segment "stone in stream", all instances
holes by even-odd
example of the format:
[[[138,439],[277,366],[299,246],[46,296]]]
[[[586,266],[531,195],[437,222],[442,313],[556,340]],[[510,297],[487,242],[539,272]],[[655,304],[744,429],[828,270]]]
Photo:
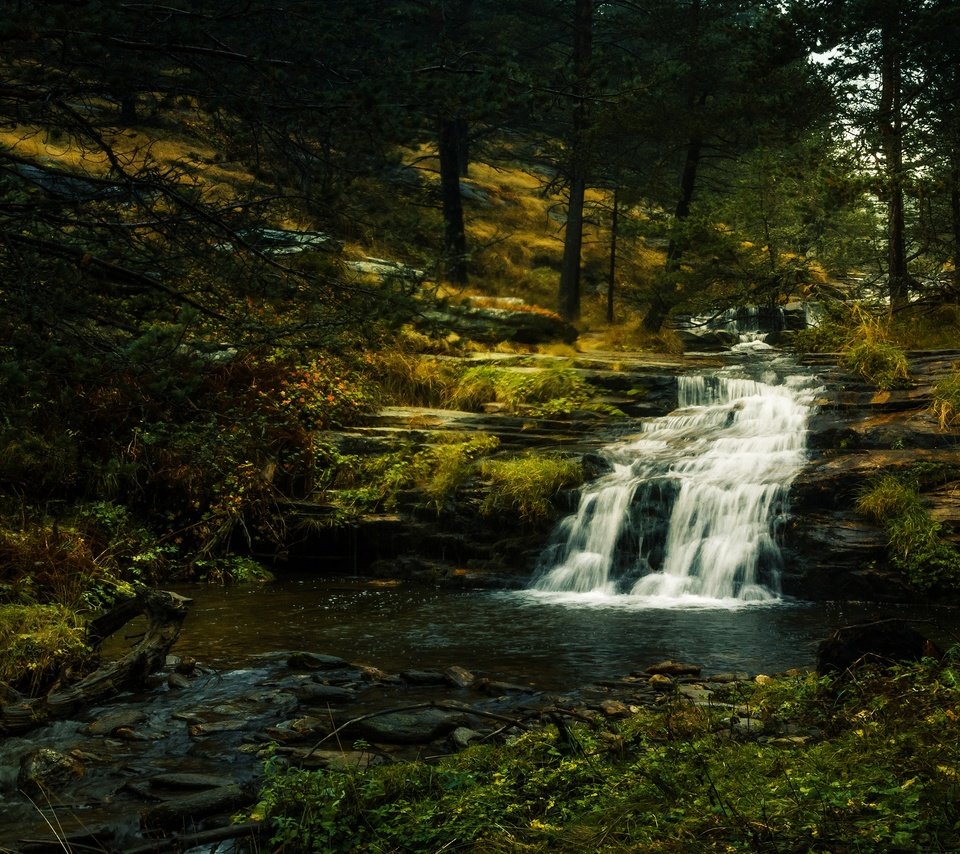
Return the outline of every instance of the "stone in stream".
[[[146,719],[145,712],[135,709],[120,709],[105,713],[80,730],[83,734],[92,735],[110,735],[121,729],[131,729]]]
[[[282,743],[287,743],[314,739],[328,735],[335,726],[329,717],[319,717],[307,715],[294,719],[288,720],[266,728],[265,732],[270,738]]]
[[[31,797],[48,798],[51,793],[58,792],[85,776],[84,766],[75,756],[46,747],[41,747],[29,752],[21,758],[19,772],[17,778],[17,788]]]
[[[145,828],[176,829],[188,824],[190,819],[195,820],[226,811],[232,812],[242,805],[252,802],[253,796],[247,793],[237,784],[233,784],[205,790],[174,798],[147,807],[140,811],[141,825]]]
[[[653,675],[658,674],[672,677],[685,676],[699,676],[702,670],[700,665],[691,664],[666,660],[659,663],[648,666],[644,672],[649,675]]]
[[[408,684],[418,686],[438,686],[447,684],[447,678],[443,672],[430,670],[405,670],[400,673],[401,678]]]
[[[193,790],[220,788],[237,784],[233,778],[216,775],[183,772],[185,773],[163,773],[152,776],[147,781],[151,787],[158,788]]]
[[[315,703],[319,704],[328,703],[343,703],[356,699],[356,693],[345,688],[311,682],[307,682],[293,689],[292,693],[300,702],[308,704]]]
[[[301,651],[291,653],[287,659],[287,666],[292,669],[309,670],[328,670],[346,668],[351,666],[349,662],[341,658],[334,656]]]
[[[458,727],[466,725],[467,719],[464,714],[447,712],[436,709],[420,709],[418,710],[391,712],[351,723],[344,732],[350,737],[362,737],[373,743],[382,742],[388,744],[423,744],[450,733]]]
[[[476,677],[469,671],[461,667],[455,665],[447,668],[444,672],[447,682],[458,688],[464,688],[469,687],[476,682]]]

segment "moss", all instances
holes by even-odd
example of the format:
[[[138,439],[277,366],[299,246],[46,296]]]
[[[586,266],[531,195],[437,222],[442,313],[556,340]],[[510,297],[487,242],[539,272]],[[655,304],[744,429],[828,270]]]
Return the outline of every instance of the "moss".
[[[85,624],[72,609],[60,604],[0,604],[0,681],[30,695],[36,695],[44,690],[60,672],[76,666],[87,658],[90,652],[85,639]]]

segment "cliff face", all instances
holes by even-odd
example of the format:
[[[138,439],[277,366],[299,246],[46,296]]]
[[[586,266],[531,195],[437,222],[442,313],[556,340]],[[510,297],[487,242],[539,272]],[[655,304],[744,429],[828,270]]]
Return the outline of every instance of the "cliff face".
[[[810,426],[811,460],[795,481],[791,490],[790,519],[784,531],[785,574],[783,580],[784,593],[810,599],[856,599],[890,601],[915,601],[933,597],[943,602],[943,593],[920,593],[891,565],[886,533],[855,510],[857,496],[871,477],[883,473],[905,473],[921,462],[937,469],[936,483],[922,491],[923,504],[940,526],[943,538],[960,543],[960,431],[941,431],[936,419],[928,410],[934,384],[952,372],[960,350],[910,353],[910,387],[879,393],[854,376],[828,364],[821,369],[827,391]]]

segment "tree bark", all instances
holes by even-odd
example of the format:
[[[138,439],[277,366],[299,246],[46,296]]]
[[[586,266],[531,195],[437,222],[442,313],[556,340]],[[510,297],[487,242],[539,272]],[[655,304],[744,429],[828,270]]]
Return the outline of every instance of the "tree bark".
[[[593,0],[576,0],[574,14],[574,45],[573,60],[575,79],[574,86],[576,101],[573,111],[573,126],[571,138],[569,186],[569,197],[560,280],[558,291],[558,309],[561,316],[569,322],[577,320],[580,315],[580,278],[584,201],[587,178],[587,156],[585,134],[588,122],[586,93],[592,45]]]
[[[119,659],[102,666],[75,684],[56,690],[42,697],[20,697],[0,700],[0,733],[5,734],[24,732],[51,720],[68,717],[80,708],[99,702],[124,689],[138,687],[145,677],[162,665],[169,650],[178,637],[192,600],[171,592],[148,589],[120,603],[110,612],[91,622],[90,641],[95,646],[134,617],[144,613],[148,624],[143,638],[139,644]]]
[[[709,93],[705,90],[696,91],[703,83],[696,69],[697,49],[699,41],[700,27],[701,0],[692,0],[690,8],[689,40],[686,59],[689,77],[688,104],[694,119],[694,130],[687,144],[681,176],[678,199],[674,215],[674,229],[668,244],[663,279],[659,287],[655,289],[650,306],[641,324],[647,332],[658,333],[679,300],[671,284],[672,273],[677,270],[686,248],[686,241],[678,232],[677,226],[689,217],[695,192],[698,172],[702,157],[703,143],[702,119],[700,114],[706,105]]]
[[[444,274],[447,279],[457,284],[464,285],[468,282],[467,252],[462,199],[460,189],[460,137],[457,120],[443,118],[440,122],[438,141],[438,149],[440,165],[440,178],[444,227],[444,253],[443,262]]]
[[[610,240],[610,254],[608,276],[606,320],[610,324],[614,323],[614,303],[617,261],[617,248],[619,219],[618,198],[618,188],[614,187],[613,193]]]
[[[954,163],[951,170],[951,187],[950,200],[953,247],[953,285],[954,297],[960,297],[960,158],[955,154]]]
[[[885,20],[881,36],[881,87],[879,109],[879,129],[887,186],[887,240],[888,286],[891,309],[901,308],[909,303],[910,277],[907,262],[903,182],[903,136],[902,84],[900,55],[895,32],[898,28],[899,9],[893,12],[893,20]]]

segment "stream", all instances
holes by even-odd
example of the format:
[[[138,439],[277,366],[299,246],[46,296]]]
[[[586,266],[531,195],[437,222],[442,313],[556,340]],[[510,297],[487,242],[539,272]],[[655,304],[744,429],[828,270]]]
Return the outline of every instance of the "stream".
[[[344,714],[443,697],[500,715],[540,704],[589,702],[613,687],[627,703],[646,701],[639,692],[645,666],[667,659],[697,663],[706,674],[740,674],[742,678],[814,666],[818,643],[838,625],[889,615],[908,619],[941,647],[957,642],[960,616],[950,608],[794,601],[779,594],[779,526],[787,514],[788,485],[804,463],[806,426],[818,389],[817,380],[757,341],[746,343],[727,368],[679,377],[679,410],[638,424],[637,432],[602,450],[609,471],[584,488],[578,510],[560,523],[527,590],[498,591],[453,590],[369,577],[289,576],[266,585],[229,587],[177,586],[170,588],[195,600],[173,654],[202,664],[187,681],[167,673],[142,691],[27,734],[0,740],[0,850],[20,850],[24,840],[89,829],[121,851],[141,838],[142,814],[158,796],[150,787],[170,771],[225,775],[232,785],[249,786],[261,771],[263,745],[305,727],[307,741],[322,739],[322,707],[332,722],[331,702],[304,702],[321,689],[350,696],[352,704]],[[48,803],[29,803],[18,792],[17,775],[22,757],[43,746],[82,758],[83,769]],[[440,673],[458,667],[478,678],[474,685],[440,690],[411,673]],[[287,652],[300,650],[344,659],[320,675],[292,665]],[[117,637],[108,653],[119,653],[129,640]]]

